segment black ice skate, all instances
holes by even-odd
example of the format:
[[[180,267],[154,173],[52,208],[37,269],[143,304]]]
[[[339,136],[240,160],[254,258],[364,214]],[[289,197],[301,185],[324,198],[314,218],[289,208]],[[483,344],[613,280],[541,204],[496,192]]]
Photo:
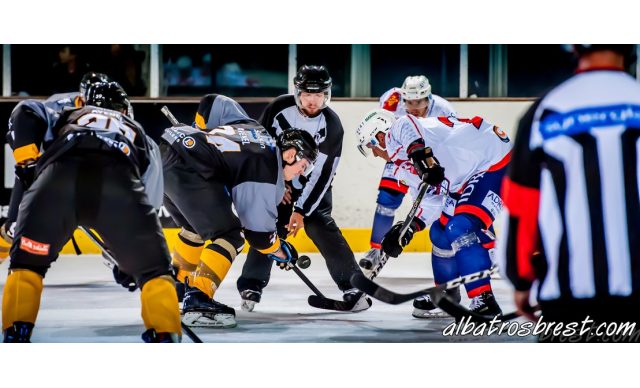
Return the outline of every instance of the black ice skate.
[[[355,303],[353,307],[350,311],[352,312],[356,312],[365,310],[371,307],[372,303],[371,299],[362,292],[355,288],[351,288],[353,289],[345,290],[343,296],[343,300],[348,303]]]
[[[203,292],[195,288],[189,288],[185,296],[183,303],[183,316],[182,321],[185,325],[195,327],[230,328],[234,327],[238,324],[235,319],[235,310],[210,298]]]
[[[413,303],[414,309],[411,316],[418,318],[426,319],[447,317],[449,315],[434,304],[429,295],[425,295],[415,299]],[[451,297],[457,303],[459,303],[461,299],[460,291],[458,287],[450,290],[446,290],[447,295]]]
[[[261,298],[261,293],[262,292],[248,289],[240,293],[242,300],[241,304],[241,308],[243,311],[250,312],[254,310],[256,304],[260,302]]]
[[[4,336],[3,343],[31,343],[30,339],[34,326],[34,324],[27,322],[17,321],[19,322],[14,322],[12,326],[8,328],[3,332]]]
[[[143,333],[141,337],[145,343],[177,343],[182,341],[177,333],[160,332],[162,333],[155,332],[155,329],[149,329]]]
[[[490,291],[486,291],[477,296],[473,298],[469,307],[469,310],[475,313],[483,315],[488,317],[501,316],[502,312],[492,292]]]

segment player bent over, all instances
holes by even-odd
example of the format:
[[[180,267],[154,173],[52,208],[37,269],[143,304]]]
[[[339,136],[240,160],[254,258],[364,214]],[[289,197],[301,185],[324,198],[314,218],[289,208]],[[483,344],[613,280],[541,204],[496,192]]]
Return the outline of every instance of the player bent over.
[[[372,149],[374,154],[388,161],[409,160],[419,176],[431,185],[436,185],[447,178],[449,192],[442,215],[430,226],[430,237],[433,245],[432,264],[436,284],[441,284],[458,277],[481,271],[492,267],[489,251],[493,246],[493,223],[503,204],[499,196],[502,178],[511,155],[511,142],[503,131],[479,117],[471,119],[458,119],[451,117],[419,118],[409,115],[395,120],[382,110],[369,112],[361,126],[370,128],[360,144]],[[485,315],[500,315],[501,311],[493,295],[489,277],[465,284],[467,294],[471,301],[470,310]],[[398,242],[401,224],[394,225],[384,238],[382,244],[383,251],[393,257],[397,257],[412,238],[415,231],[425,227],[417,218],[405,235],[401,244]],[[414,300],[414,317],[430,317],[437,312],[436,307],[427,296]],[[435,157],[439,165],[429,165],[428,160]],[[379,125],[367,124],[367,121],[378,121]],[[459,293],[453,297],[460,300]]]
[[[45,122],[49,131],[55,124],[64,108],[75,108],[84,106],[87,96],[87,91],[90,86],[99,82],[110,82],[109,76],[101,73],[89,72],[83,76],[79,86],[79,91],[66,93],[57,93],[43,101],[31,99],[24,100],[17,104],[11,113],[8,130],[6,136],[7,142],[13,149],[18,148],[13,146],[16,131],[20,131],[20,126],[25,122],[29,125],[30,117],[36,116]],[[7,258],[12,244],[18,209],[25,190],[20,179],[16,176],[9,203],[7,218],[0,227],[0,261]],[[45,143],[45,148],[49,144]],[[18,151],[18,156],[22,155]],[[27,127],[26,131],[31,130]]]
[[[209,111],[206,121],[202,115],[196,120],[201,130],[184,125],[165,129],[162,146],[165,181],[165,206],[178,226],[182,228],[173,253],[173,265],[178,268],[177,278],[188,285],[183,305],[184,323],[192,326],[231,327],[236,325],[234,309],[217,302],[213,298],[236,256],[242,250],[245,238],[253,248],[281,263],[282,268],[297,259],[297,252],[288,242],[279,239],[276,233],[277,205],[282,201],[285,191],[285,181],[311,172],[319,150],[312,136],[302,130],[290,129],[283,132],[276,143],[260,124],[249,118],[239,104],[226,96],[211,94],[201,100],[199,111]]]
[[[393,224],[395,213],[402,203],[404,197],[411,185],[406,183],[401,177],[405,176],[401,163],[387,162],[384,167],[378,189],[377,204],[373,222],[370,244],[371,248],[359,262],[365,270],[374,268],[381,258],[381,242],[383,237]],[[383,94],[380,98],[379,107],[392,113],[397,117],[409,114],[418,117],[456,116],[456,112],[451,104],[443,98],[432,93],[432,88],[427,77],[423,75],[406,77],[401,88],[394,87]],[[366,147],[358,147],[366,157],[368,153]],[[426,197],[433,196],[431,189],[425,195]],[[434,203],[438,202],[441,198],[431,198]]]
[[[86,107],[66,110],[49,132],[46,123],[35,116],[27,117],[16,134],[14,154],[19,161],[16,172],[28,189],[24,194],[17,220],[14,243],[11,248],[9,274],[4,289],[2,307],[2,325],[5,342],[28,342],[36,320],[43,288],[43,279],[51,263],[57,259],[58,253],[79,224],[96,229],[112,251],[120,268],[134,277],[141,290],[142,317],[147,330],[141,337],[147,342],[179,342],[181,335],[179,308],[171,273],[170,258],[154,205],[160,207],[162,180],[158,149],[139,124],[127,116],[129,104],[127,95],[116,82],[94,84],[90,87]],[[39,147],[52,136],[52,140],[41,157]]]

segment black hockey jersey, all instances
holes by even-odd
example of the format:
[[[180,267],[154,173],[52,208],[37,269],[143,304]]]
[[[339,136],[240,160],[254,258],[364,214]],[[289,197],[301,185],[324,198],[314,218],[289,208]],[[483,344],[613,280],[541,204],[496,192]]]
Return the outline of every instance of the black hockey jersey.
[[[250,123],[227,125],[205,131],[187,126],[166,128],[161,139],[166,142],[200,175],[206,179],[224,183],[229,192],[249,244],[258,249],[264,249],[274,244],[276,236],[277,205],[281,202],[284,195],[284,180],[281,155],[274,141],[260,125]]]
[[[259,121],[275,139],[284,129],[293,128],[303,129],[312,135],[319,147],[319,153],[315,163],[315,168],[309,177],[300,177],[298,181],[294,181],[294,187],[299,188],[304,185],[302,193],[294,205],[297,211],[306,216],[310,215],[317,207],[332,183],[341,155],[344,131],[340,120],[336,113],[329,107],[325,108],[315,117],[307,117],[301,113],[297,106],[293,95],[284,95],[277,98],[267,106]]]

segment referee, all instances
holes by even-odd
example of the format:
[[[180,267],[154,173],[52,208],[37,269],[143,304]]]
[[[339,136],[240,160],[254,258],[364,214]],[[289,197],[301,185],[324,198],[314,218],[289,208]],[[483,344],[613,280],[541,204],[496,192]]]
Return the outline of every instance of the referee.
[[[640,212],[638,157],[640,146],[640,84],[623,70],[633,62],[635,45],[572,45],[578,59],[576,74],[546,94],[533,105],[520,121],[510,166],[503,185],[503,197],[507,210],[503,228],[506,232],[498,246],[502,272],[515,286],[515,302],[519,312],[531,319],[536,319],[532,313],[530,290],[535,282],[537,290],[536,295],[545,322],[579,323],[585,320],[595,328],[604,323],[638,322],[636,330],[640,329]],[[616,332],[591,331],[540,337],[540,341],[587,341],[638,340],[637,336],[621,336]]]

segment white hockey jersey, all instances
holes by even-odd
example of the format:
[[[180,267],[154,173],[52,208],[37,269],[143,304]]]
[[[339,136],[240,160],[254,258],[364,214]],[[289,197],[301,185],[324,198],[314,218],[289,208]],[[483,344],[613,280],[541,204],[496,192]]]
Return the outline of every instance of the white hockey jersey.
[[[386,92],[380,97],[379,104],[380,108],[393,112],[398,118],[407,114],[407,113],[401,93],[401,88],[395,87]],[[426,116],[431,117],[446,116],[444,117],[455,116],[457,115],[452,105],[445,99],[437,95],[432,94],[429,99],[429,105]]]
[[[417,118],[409,114],[397,120],[388,132],[386,138],[387,151],[393,162],[408,160],[407,149],[410,144],[419,139],[423,139],[425,145],[432,148],[434,155],[445,169],[445,175],[449,182],[449,190],[456,193],[471,176],[479,172],[486,171],[507,161],[512,147],[510,140],[506,133],[496,126],[477,116],[471,119],[458,119],[454,117],[437,117]]]

